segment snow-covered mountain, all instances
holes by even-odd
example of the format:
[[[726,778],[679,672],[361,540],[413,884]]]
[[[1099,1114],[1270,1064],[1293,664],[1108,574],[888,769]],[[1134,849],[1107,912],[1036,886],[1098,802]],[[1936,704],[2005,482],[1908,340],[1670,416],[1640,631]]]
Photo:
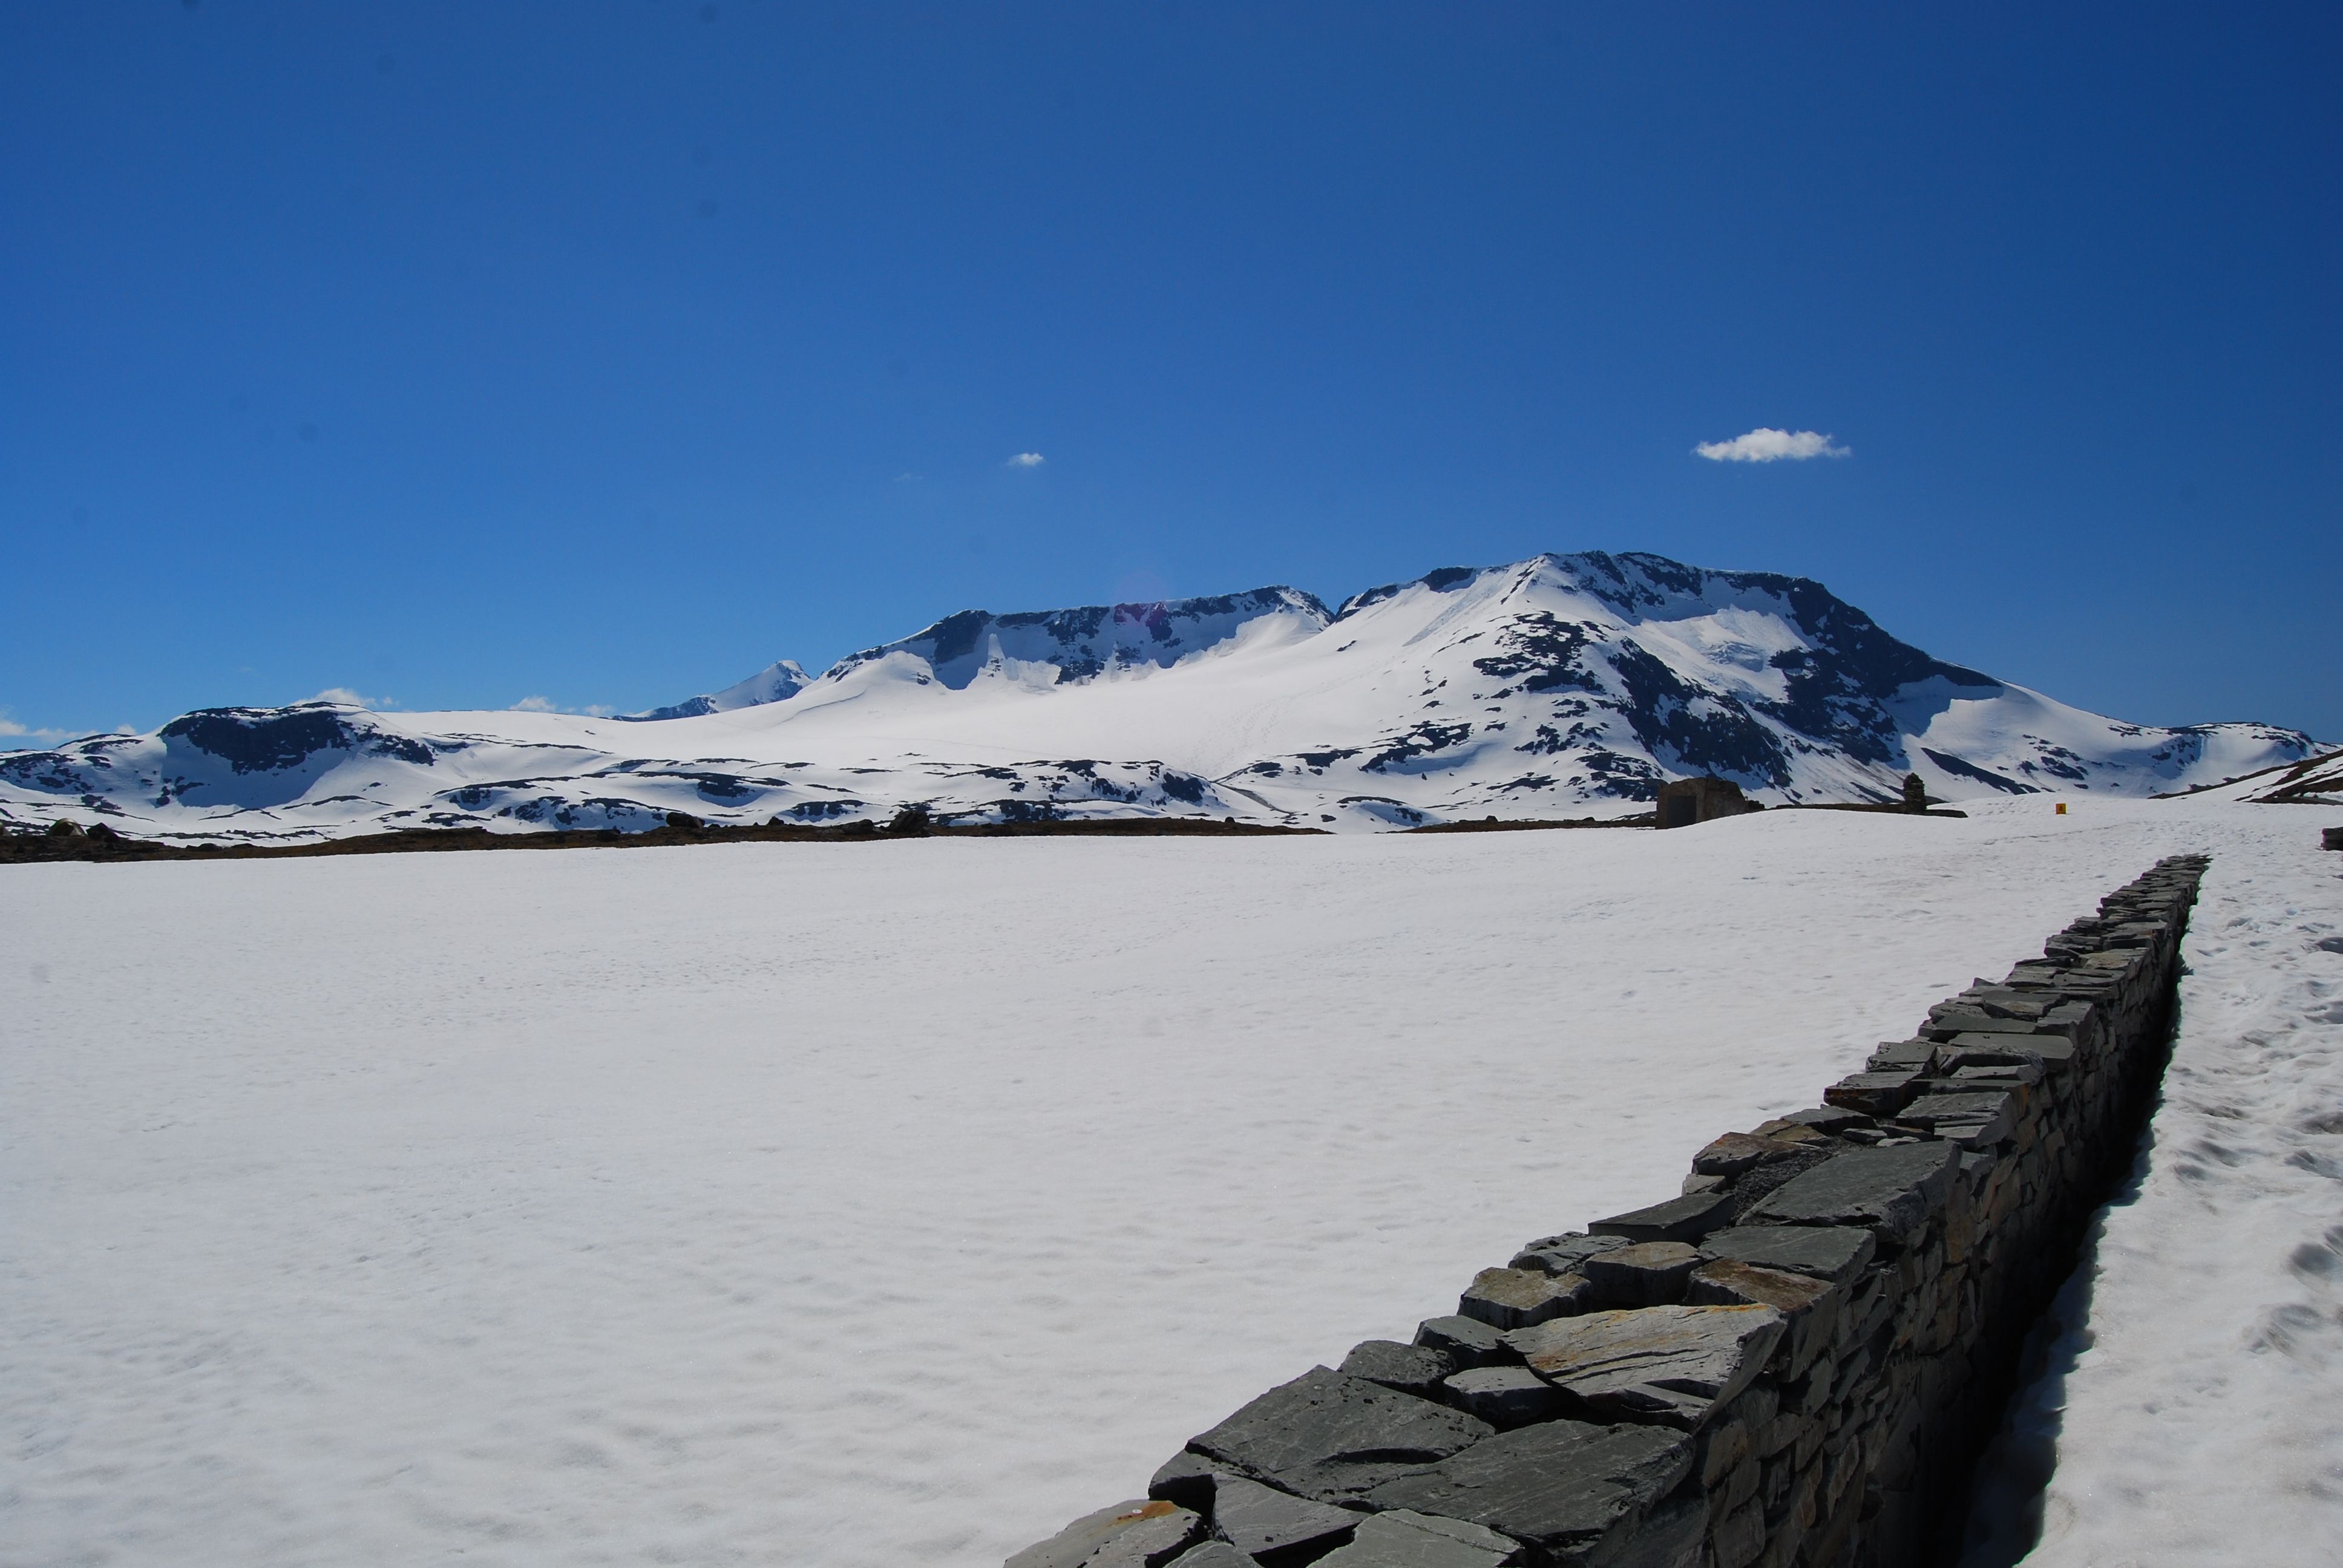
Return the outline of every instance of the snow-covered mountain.
[[[1669,778],[1714,772],[1771,803],[1892,799],[1907,770],[1948,799],[2057,789],[2144,797],[2198,787],[2306,757],[2314,748],[2305,734],[2247,722],[2156,729],[2101,718],[1912,648],[1811,579],[1702,569],[1649,555],[1586,553],[1481,569],[1453,568],[1355,595],[1335,610],[1289,587],[1214,598],[998,616],[974,609],[840,660],[816,678],[786,659],[731,688],[624,719],[528,712],[379,713],[337,703],[198,710],[144,736],[106,736],[0,759],[0,819],[27,822],[101,813],[126,832],[197,839],[304,839],[416,826],[649,828],[672,809],[719,821],[830,821],[890,815],[903,803],[988,821],[1077,815],[1197,815],[1363,829],[1451,819],[1632,814]]]

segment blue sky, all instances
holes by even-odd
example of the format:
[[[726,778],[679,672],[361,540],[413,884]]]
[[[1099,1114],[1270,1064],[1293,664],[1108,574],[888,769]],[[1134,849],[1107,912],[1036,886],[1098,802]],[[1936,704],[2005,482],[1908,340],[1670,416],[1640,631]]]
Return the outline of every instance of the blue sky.
[[[788,4],[9,4],[0,32],[0,746],[338,688],[413,707],[645,707],[728,684],[781,656],[815,667],[968,606],[1001,611],[1292,583],[1329,598],[1437,568],[1596,548],[1813,576],[1931,653],[2142,722],[2262,718],[2343,740],[2343,218],[2337,7]],[[1694,450],[1760,427],[1830,435],[1845,457],[1711,462]]]

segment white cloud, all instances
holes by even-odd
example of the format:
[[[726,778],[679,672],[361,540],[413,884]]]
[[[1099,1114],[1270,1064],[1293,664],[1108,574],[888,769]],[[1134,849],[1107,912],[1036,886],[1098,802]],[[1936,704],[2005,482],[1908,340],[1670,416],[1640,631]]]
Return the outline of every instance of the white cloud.
[[[1043,465],[1045,460],[1042,455],[1036,452],[1019,453],[1008,459],[1006,466],[1028,468],[1037,467]]]
[[[548,698],[538,695],[530,695],[510,705],[509,711],[568,714],[599,718],[610,717],[618,711],[614,707],[604,705],[589,705],[579,708],[561,707]]]
[[[1851,448],[1831,446],[1831,435],[1811,431],[1789,431],[1761,427],[1727,441],[1699,443],[1694,449],[1697,455],[1713,461],[1768,462],[1785,459],[1805,460],[1819,457],[1843,457],[1851,455]]]
[[[91,733],[91,731],[28,727],[7,717],[5,709],[0,709],[0,739],[21,738],[34,741],[51,742],[72,739]]]
[[[387,697],[367,697],[347,688],[335,687],[323,689],[307,700],[353,705],[367,709],[389,708],[397,706],[397,699]]]

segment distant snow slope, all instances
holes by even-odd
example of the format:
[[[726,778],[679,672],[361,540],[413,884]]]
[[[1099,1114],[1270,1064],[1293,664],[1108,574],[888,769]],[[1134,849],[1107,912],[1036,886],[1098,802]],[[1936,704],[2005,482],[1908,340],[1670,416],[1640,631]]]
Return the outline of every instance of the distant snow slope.
[[[1956,801],[2056,790],[2143,796],[2211,783],[2308,754],[2308,736],[2250,723],[2153,729],[2107,719],[1925,655],[1806,578],[1693,568],[1653,556],[1594,553],[1442,572],[1356,595],[1332,614],[1311,595],[1278,587],[1220,598],[1003,616],[971,610],[842,660],[814,680],[786,660],[738,686],[627,720],[531,713],[381,714],[330,704],[198,711],[143,737],[109,736],[0,759],[0,817],[32,822],[100,812],[128,831],[206,839],[304,839],[402,826],[643,829],[675,809],[720,821],[825,821],[887,815],[910,801],[972,819],[1161,813],[1368,829],[1446,819],[1632,814],[1669,778],[1714,772],[1770,802],[1890,799],[1909,770]]]
[[[2342,1135],[2333,1131],[2343,856],[2318,853],[2315,812],[2081,797],[2066,818],[2039,797],[1984,801],[1968,821],[1780,812],[1675,831],[1207,840],[951,839],[189,864],[25,865],[0,869],[0,1563],[146,1568],[787,1563],[795,1568],[979,1568],[1141,1485],[1159,1462],[1253,1395],[1370,1337],[1403,1337],[1523,1241],[1669,1195],[1708,1138],[1800,1106],[1975,974],[1995,975],[2165,853],[2211,850],[2170,1101],[2141,1196],[2110,1222],[2096,1348],[2070,1385],[2060,1563],[2298,1566],[2343,1560],[2335,1462],[2343,1386],[2331,1259]]]
[[[2269,768],[2200,791],[2205,799],[2267,803],[2293,803],[2317,805],[2343,805],[2343,749],[2307,758],[2298,762]]]

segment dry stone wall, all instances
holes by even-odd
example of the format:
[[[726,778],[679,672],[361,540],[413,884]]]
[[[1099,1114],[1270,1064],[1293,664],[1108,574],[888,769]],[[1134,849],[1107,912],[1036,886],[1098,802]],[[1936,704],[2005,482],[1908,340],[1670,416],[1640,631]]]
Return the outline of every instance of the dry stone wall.
[[[1412,1344],[1373,1341],[1248,1403],[1161,1467],[1143,1497],[1100,1512],[1010,1559],[1007,1568],[1892,1568],[1950,1559],[1966,1473],[2010,1388],[2023,1337],[2071,1264],[2086,1221],[2128,1163],[2167,1054],[2181,939],[2206,859],[2170,858],[2046,942],[2043,956],[1936,1006],[1913,1039],[1885,1045],[1813,1110],[1720,1137],[1698,1152],[1679,1196],[1539,1241],[1473,1280],[1453,1312],[1423,1322]]]

